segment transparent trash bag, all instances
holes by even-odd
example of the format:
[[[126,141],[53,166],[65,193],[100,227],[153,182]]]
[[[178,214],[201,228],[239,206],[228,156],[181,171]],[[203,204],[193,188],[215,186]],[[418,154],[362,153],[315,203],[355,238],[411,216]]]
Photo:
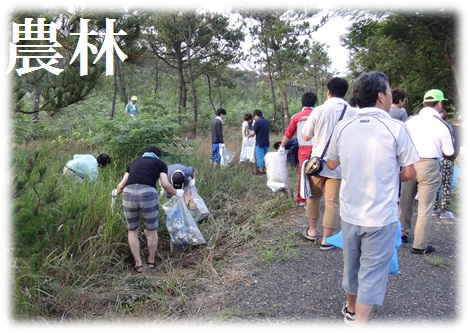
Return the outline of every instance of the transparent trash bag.
[[[188,186],[186,190],[185,197],[188,202],[190,212],[194,219],[196,223],[210,216],[210,213],[203,199],[199,195],[195,186]]]
[[[221,156],[221,160],[220,165],[224,167],[226,167],[233,161],[235,154],[234,152],[230,152],[226,147],[220,147],[219,150],[219,152]]]
[[[205,243],[205,239],[200,232],[190,212],[183,199],[173,196],[162,206],[166,214],[166,226],[171,239],[170,246],[173,253],[184,249],[191,245],[197,245]]]

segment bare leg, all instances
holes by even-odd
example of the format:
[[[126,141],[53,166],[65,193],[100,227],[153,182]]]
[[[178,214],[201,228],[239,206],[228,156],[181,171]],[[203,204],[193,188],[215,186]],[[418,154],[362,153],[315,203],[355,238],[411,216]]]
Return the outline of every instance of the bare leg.
[[[158,237],[157,230],[152,231],[146,230],[147,240],[148,249],[149,249],[148,263],[155,263],[155,256],[158,244]]]
[[[373,309],[373,305],[364,304],[357,301],[356,306],[356,313],[355,322],[357,325],[361,325],[367,323],[370,315]]]
[[[333,233],[335,229],[324,227],[323,228],[323,235],[322,244],[328,244],[325,240],[325,238],[330,237]]]
[[[128,240],[132,255],[133,255],[135,262],[135,266],[133,267],[137,267],[142,266],[142,261],[140,255],[140,245],[138,237],[138,234],[139,230],[137,229],[135,230],[128,230]]]
[[[308,218],[309,224],[309,228],[308,233],[307,231],[308,236],[316,237],[317,235],[317,219],[313,218]]]
[[[356,295],[351,295],[353,294],[346,293],[347,300],[348,304],[347,311],[351,313],[355,313],[356,311],[356,299],[357,299]]]

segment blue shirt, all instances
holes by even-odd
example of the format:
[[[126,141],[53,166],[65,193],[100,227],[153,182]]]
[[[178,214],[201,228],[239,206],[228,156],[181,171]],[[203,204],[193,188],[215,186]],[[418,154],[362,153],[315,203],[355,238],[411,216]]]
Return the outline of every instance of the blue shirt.
[[[253,128],[253,130],[256,134],[256,146],[263,147],[268,147],[270,146],[269,141],[269,135],[270,125],[268,120],[261,116],[255,122]]]
[[[67,162],[66,167],[72,170],[82,178],[89,177],[90,181],[95,181],[98,177],[98,163],[96,159],[93,155],[87,154],[74,154],[73,159]]]
[[[137,101],[135,104],[129,103],[126,107],[126,113],[128,113],[132,115],[136,116],[139,111],[139,106],[138,108]]]

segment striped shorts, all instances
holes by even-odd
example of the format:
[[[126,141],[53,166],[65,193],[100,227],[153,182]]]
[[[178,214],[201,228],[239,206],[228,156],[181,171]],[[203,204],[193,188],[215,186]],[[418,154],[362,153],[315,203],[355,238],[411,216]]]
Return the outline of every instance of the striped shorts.
[[[133,184],[125,187],[122,194],[123,208],[125,218],[128,226],[128,230],[135,230],[139,228],[140,222],[140,214],[142,217],[145,228],[151,231],[159,229],[158,228],[159,206],[158,195],[156,188],[145,185]]]

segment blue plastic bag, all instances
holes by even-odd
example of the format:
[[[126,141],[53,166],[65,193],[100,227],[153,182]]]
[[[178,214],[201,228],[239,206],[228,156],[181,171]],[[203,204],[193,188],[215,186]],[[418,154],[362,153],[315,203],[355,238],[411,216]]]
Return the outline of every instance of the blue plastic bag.
[[[401,223],[399,219],[397,222],[397,226],[395,240],[395,248],[389,268],[389,274],[400,274],[398,259],[397,249],[401,246],[402,242],[401,237]],[[340,248],[343,248],[343,241],[342,230],[336,234],[325,239],[326,242]]]
[[[454,163],[453,175],[452,182],[452,188],[454,188],[458,186],[458,179],[460,175],[461,172],[459,167]]]

